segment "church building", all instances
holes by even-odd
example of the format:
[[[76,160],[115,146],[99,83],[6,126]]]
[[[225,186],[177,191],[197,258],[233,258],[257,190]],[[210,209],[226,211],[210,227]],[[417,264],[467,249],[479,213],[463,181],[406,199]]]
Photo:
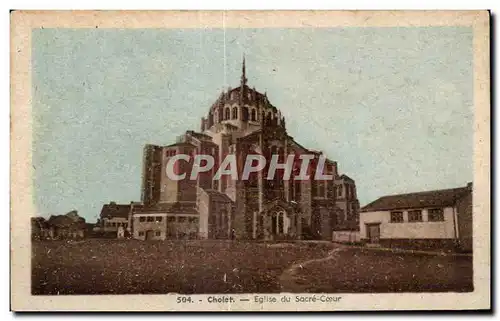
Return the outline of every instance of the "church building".
[[[141,202],[130,206],[128,230],[135,239],[244,239],[267,240],[290,239],[318,239],[331,240],[334,229],[359,225],[359,202],[356,196],[356,188],[354,180],[338,172],[337,162],[327,159],[324,168],[324,174],[333,175],[331,180],[316,180],[312,174],[308,180],[295,180],[299,163],[292,173],[290,179],[284,179],[284,169],[278,169],[273,179],[266,179],[267,164],[264,170],[250,174],[249,179],[233,179],[228,174],[214,180],[217,167],[227,155],[235,155],[237,162],[237,170],[240,174],[247,155],[262,155],[269,161],[272,155],[278,155],[279,163],[285,163],[287,155],[314,155],[313,162],[323,156],[322,152],[310,150],[300,144],[287,132],[285,119],[267,96],[248,86],[244,59],[239,87],[221,92],[219,96],[208,109],[206,116],[202,117],[199,131],[189,130],[174,143],[166,146],[146,145],[144,149]],[[189,179],[194,162],[178,161],[176,170],[187,174],[185,179],[173,180],[166,173],[166,166],[170,158],[178,154],[197,155],[210,155],[214,157],[216,166],[208,172],[202,173],[194,180]],[[312,166],[308,172],[315,172]]]

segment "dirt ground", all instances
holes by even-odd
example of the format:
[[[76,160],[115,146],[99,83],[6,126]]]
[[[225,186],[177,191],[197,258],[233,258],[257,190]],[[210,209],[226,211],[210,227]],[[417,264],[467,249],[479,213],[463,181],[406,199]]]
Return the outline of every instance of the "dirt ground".
[[[81,242],[47,241],[33,243],[32,270],[32,294],[126,294],[181,293],[185,294],[200,293],[235,293],[256,292],[275,293],[280,292],[279,276],[290,265],[307,260],[326,256],[332,245],[326,244],[310,244],[299,246],[276,244],[269,246],[263,243],[220,241],[183,241],[147,242],[131,240],[105,240],[89,239]]]
[[[319,293],[323,292],[334,293],[372,293],[395,292],[466,292],[473,291],[472,257],[462,256],[449,256],[409,253],[394,253],[390,251],[386,251],[352,248],[342,248],[333,253],[328,259],[303,265],[295,270],[294,281],[299,286],[294,288],[302,292]]]
[[[209,241],[181,241],[147,242],[131,240],[111,240],[89,239],[82,241],[38,241],[33,243],[32,268],[32,293],[48,295],[67,294],[149,294],[172,293],[192,294],[225,293],[279,293],[283,288],[281,275],[293,266],[309,261],[295,273],[296,281],[309,292],[341,292],[345,293],[407,291],[425,292],[448,291],[472,291],[472,259],[467,257],[451,257],[392,253],[357,249],[343,249],[334,252],[331,258],[317,262],[313,260],[327,257],[336,245],[329,243],[284,243],[270,244],[251,242]]]

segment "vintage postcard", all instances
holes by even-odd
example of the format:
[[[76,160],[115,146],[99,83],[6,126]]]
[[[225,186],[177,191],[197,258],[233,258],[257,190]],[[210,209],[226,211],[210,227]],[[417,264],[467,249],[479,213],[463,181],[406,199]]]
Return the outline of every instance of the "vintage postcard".
[[[490,309],[490,150],[489,11],[15,11],[11,14],[11,267],[12,311],[281,311],[423,310]]]

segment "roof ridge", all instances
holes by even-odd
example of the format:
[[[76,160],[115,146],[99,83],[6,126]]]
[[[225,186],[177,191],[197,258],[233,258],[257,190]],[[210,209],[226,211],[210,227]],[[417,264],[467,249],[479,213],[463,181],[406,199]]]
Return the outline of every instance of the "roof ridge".
[[[362,207],[363,212],[371,211],[393,210],[398,209],[422,208],[431,207],[444,207],[451,206],[457,202],[461,198],[472,190],[467,186],[465,187],[459,187],[436,190],[417,192],[402,194],[386,195],[379,198]]]
[[[409,195],[428,194],[432,193],[448,191],[459,190],[464,189],[462,190],[467,190],[467,187],[459,187],[455,188],[452,188],[440,189],[424,191],[417,192],[413,192],[397,194],[386,195],[379,197],[379,199],[382,198],[389,197],[404,196]]]

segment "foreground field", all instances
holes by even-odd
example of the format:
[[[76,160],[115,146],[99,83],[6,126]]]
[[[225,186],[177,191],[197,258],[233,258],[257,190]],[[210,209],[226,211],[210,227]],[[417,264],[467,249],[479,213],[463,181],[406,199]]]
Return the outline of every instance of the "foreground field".
[[[420,256],[411,254],[382,253],[377,251],[339,248],[329,243],[268,244],[247,242],[201,241],[152,242],[89,239],[81,242],[47,241],[33,243],[32,270],[32,294],[146,294],[175,292],[187,294],[196,293],[276,293],[282,291],[334,292],[443,291],[472,291],[472,267],[471,258],[463,257]],[[332,257],[327,256],[333,250]]]
[[[272,246],[256,243],[212,241],[143,242],[139,241],[97,240],[90,239],[79,243],[69,243],[62,241],[51,241],[34,243],[32,264],[33,268],[32,282],[33,294],[86,294],[99,293],[103,294],[148,293],[217,293],[280,292],[279,276],[285,268],[295,263],[319,257],[325,257],[332,246],[321,244],[313,244],[297,247],[283,247],[278,244]]]
[[[290,292],[367,293],[398,292],[466,292],[473,291],[472,257],[456,256],[447,256],[411,253],[395,253],[388,251],[354,248],[342,248],[332,252],[328,258],[320,260],[314,260],[288,271],[292,275],[293,281],[290,285]]]

